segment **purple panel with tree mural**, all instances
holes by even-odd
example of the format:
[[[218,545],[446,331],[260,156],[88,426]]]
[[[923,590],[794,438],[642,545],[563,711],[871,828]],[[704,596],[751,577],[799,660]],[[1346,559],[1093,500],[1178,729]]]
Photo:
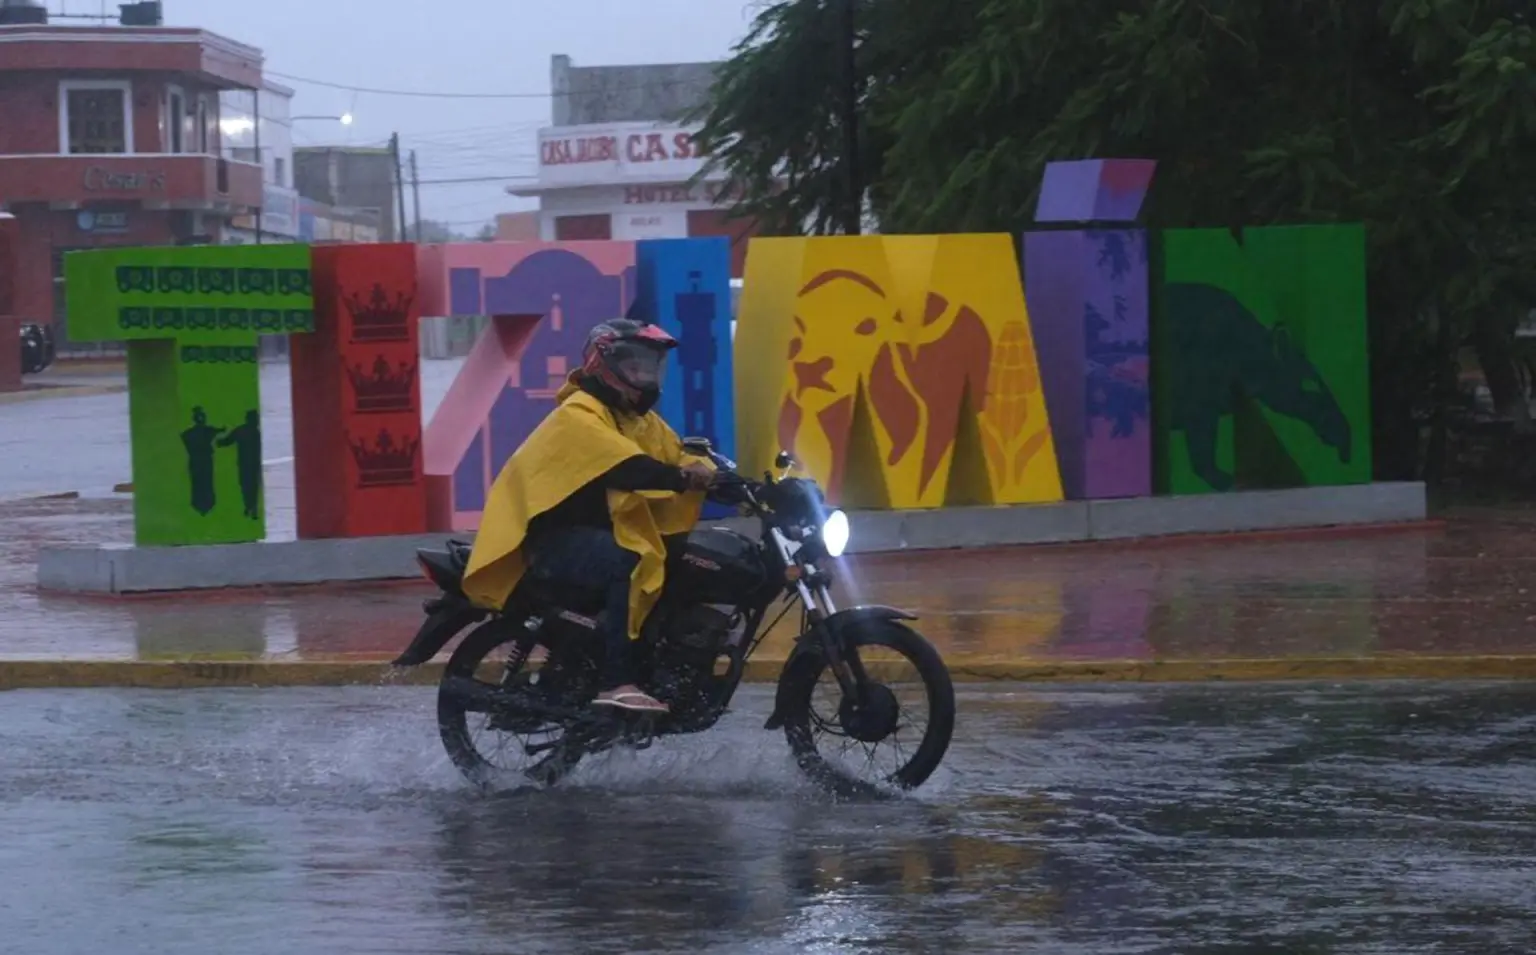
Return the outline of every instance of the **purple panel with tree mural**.
[[[1025,235],[1025,287],[1032,328],[1066,496],[1071,500],[1145,496],[1151,491],[1148,334],[1148,266],[1146,233],[1142,230],[1095,230],[1035,233]]]
[[[1147,232],[1139,229],[1099,229],[1026,233],[1024,240],[1026,298],[1066,496],[1071,500],[1143,496],[1151,493],[1151,450],[1148,307],[1149,283]],[[1095,161],[1048,165],[1039,208],[1045,218],[1085,219],[1135,217],[1150,179],[1150,164],[1137,161]]]

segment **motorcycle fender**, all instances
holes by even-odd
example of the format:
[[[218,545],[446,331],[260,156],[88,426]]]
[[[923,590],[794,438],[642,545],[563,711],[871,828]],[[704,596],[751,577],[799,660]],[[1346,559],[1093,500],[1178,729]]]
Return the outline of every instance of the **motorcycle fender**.
[[[793,686],[800,670],[819,666],[819,658],[822,654],[823,628],[836,635],[846,626],[872,621],[917,620],[916,615],[896,608],[880,605],[867,605],[838,611],[814,626],[799,637],[786,662],[779,678],[774,710],[764,725],[765,730],[776,730],[782,728],[784,720],[782,713],[787,702],[788,687]]]
[[[434,601],[435,606],[429,605],[428,615],[410,644],[404,652],[392,662],[392,666],[403,667],[417,666],[430,661],[457,633],[486,616],[487,612],[460,599]]]

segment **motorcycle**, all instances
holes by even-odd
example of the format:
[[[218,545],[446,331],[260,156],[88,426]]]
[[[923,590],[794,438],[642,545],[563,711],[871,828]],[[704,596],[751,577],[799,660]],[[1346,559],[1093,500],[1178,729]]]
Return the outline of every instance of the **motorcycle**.
[[[638,714],[590,706],[599,689],[602,642],[597,625],[602,593],[585,585],[542,578],[535,562],[500,612],[474,606],[461,590],[471,545],[452,539],[445,550],[418,549],[416,562],[440,593],[423,604],[427,619],[394,666],[413,667],[429,662],[464,628],[476,625],[451,653],[438,687],[437,717],[441,739],[453,763],[470,781],[486,786],[502,773],[519,771],[539,785],[555,785],[585,757],[619,746],[646,749],[657,737],[706,732],[726,713],[755,650],[780,619],[799,607],[798,635],[779,675],[773,707],[763,729],[782,730],[798,767],[812,779],[836,791],[918,787],[938,768],[951,741],[956,708],[951,676],[937,649],[907,624],[916,616],[888,606],[835,607],[829,565],[843,554],[851,532],[845,512],[828,509],[816,481],[788,476],[795,461],[783,452],[761,482],[746,478],[703,438],[684,441],[689,452],[712,461],[718,469],[709,496],[761,521],[757,539],[722,527],[698,528],[668,546],[665,591],[643,625],[636,651],[642,687],[671,707],[667,714]],[[893,768],[876,767],[877,747],[888,744],[896,750]],[[815,697],[827,674],[828,704],[819,710]],[[470,728],[471,717],[480,721],[494,752]],[[851,749],[862,767],[856,771],[841,763]],[[763,622],[781,597],[784,607],[767,627]],[[897,695],[901,690],[915,690],[910,710]],[[921,725],[910,715],[919,703],[928,713]],[[509,749],[518,766],[496,762]]]
[[[23,374],[33,374],[43,371],[52,364],[55,358],[56,350],[51,327],[29,322],[20,325],[20,343],[21,367]]]

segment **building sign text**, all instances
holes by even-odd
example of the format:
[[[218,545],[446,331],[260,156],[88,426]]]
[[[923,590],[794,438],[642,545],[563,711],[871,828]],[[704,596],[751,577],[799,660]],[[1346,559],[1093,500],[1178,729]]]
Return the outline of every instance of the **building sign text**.
[[[652,132],[549,139],[541,143],[541,164],[548,166],[621,161],[636,164],[666,161],[701,160],[704,156],[687,131],[672,133]]]
[[[624,186],[624,204],[629,205],[682,204],[698,205],[702,202],[713,205],[742,198],[742,192],[728,183],[706,183],[701,190],[682,185],[636,186]]]
[[[84,190],[94,192],[110,191],[131,192],[141,191],[164,192],[166,183],[166,176],[164,172],[125,173],[112,171],[103,167],[91,166],[86,169],[82,183]]]

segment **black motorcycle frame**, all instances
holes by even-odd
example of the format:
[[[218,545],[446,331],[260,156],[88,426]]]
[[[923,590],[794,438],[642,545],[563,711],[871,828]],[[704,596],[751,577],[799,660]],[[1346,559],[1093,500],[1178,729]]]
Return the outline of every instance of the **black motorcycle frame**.
[[[710,497],[737,505],[761,522],[761,535],[754,545],[763,570],[760,586],[748,589],[734,609],[746,616],[741,635],[730,647],[731,666],[723,677],[715,676],[714,694],[703,712],[689,706],[657,718],[649,730],[652,735],[695,733],[710,729],[727,710],[745,674],[746,664],[769,629],[798,602],[802,611],[801,631],[780,674],[774,708],[763,728],[781,729],[788,699],[798,681],[814,679],[824,664],[830,667],[845,698],[861,706],[869,680],[849,637],[860,625],[878,621],[916,620],[913,614],[890,606],[868,605],[838,610],[830,593],[833,579],[822,563],[827,556],[821,535],[826,513],[822,494],[813,482],[765,474],[762,483],[737,475],[735,464],[712,450],[703,439],[688,439],[686,449],[715,463],[718,475]],[[442,593],[424,603],[427,618],[409,647],[392,664],[406,668],[429,662],[464,628],[488,620],[483,626],[506,627],[519,663],[541,643],[553,655],[561,641],[582,639],[582,631],[596,631],[596,621],[563,605],[554,591],[538,583],[521,584],[501,613],[474,606],[460,588],[470,546],[453,540],[447,551],[418,550],[418,564]],[[592,719],[592,711],[584,705],[560,705],[510,689],[492,688],[476,681],[445,678],[442,691],[462,694],[478,711],[510,712],[575,727]],[[690,601],[684,585],[669,583],[662,599],[683,608],[703,601]],[[766,630],[763,625],[776,600],[789,601]],[[690,544],[702,534],[736,534],[721,528],[690,533]],[[794,462],[782,453],[777,464],[784,471]],[[646,636],[653,651],[657,646],[655,633]],[[649,626],[664,614],[653,611]]]

